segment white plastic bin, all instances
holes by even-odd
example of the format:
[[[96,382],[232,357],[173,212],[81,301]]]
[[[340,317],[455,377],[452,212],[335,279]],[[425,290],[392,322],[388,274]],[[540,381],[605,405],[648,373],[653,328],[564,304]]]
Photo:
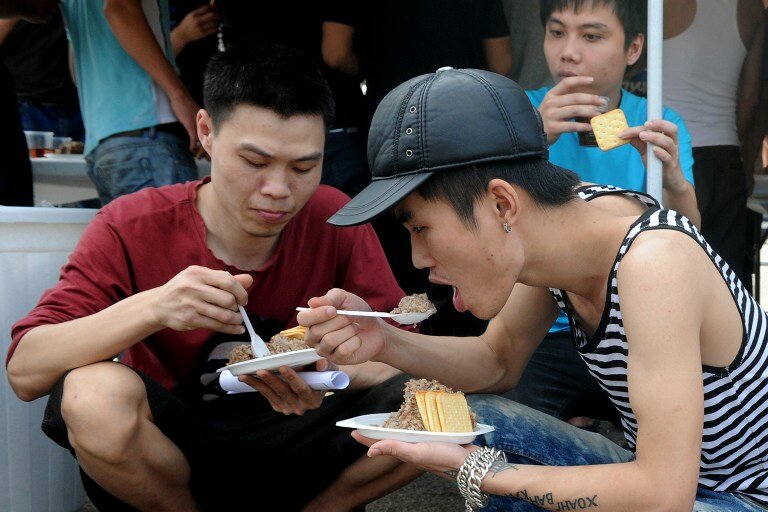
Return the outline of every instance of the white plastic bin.
[[[4,363],[0,372],[0,511],[19,512],[70,512],[79,510],[86,502],[76,461],[68,452],[51,441],[40,431],[40,424],[46,401],[44,397],[31,403],[23,402],[15,396],[8,383]],[[0,342],[3,364],[10,344],[10,330],[13,323],[27,314],[35,305],[44,291],[56,283],[61,267],[97,210],[85,209],[8,207],[0,206]]]

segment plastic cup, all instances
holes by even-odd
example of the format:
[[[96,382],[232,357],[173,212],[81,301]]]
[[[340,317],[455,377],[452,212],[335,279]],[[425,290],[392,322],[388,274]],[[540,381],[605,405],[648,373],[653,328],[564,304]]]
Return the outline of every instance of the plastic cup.
[[[31,131],[24,131],[25,135],[30,157],[43,157],[45,153],[53,150],[53,140],[54,134],[53,132]]]

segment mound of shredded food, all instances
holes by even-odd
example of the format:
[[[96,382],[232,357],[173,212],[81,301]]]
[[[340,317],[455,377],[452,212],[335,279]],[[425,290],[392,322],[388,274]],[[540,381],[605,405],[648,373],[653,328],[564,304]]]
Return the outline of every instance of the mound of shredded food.
[[[404,390],[404,400],[397,412],[393,412],[381,426],[387,428],[424,431],[429,429],[425,427],[415,396],[417,392],[432,391],[440,391],[448,393],[456,393],[452,389],[440,384],[437,380],[418,379],[420,380],[412,379],[406,383]],[[475,414],[469,409],[473,430],[477,424]]]
[[[304,337],[306,333],[306,328],[298,326],[275,334],[266,344],[271,355],[306,349],[311,348],[304,343]],[[237,345],[230,353],[227,365],[254,359],[254,356],[250,344]]]
[[[421,313],[431,311],[436,311],[435,307],[428,298],[426,293],[416,294],[403,297],[400,301],[397,307],[390,312],[391,314],[412,313]]]

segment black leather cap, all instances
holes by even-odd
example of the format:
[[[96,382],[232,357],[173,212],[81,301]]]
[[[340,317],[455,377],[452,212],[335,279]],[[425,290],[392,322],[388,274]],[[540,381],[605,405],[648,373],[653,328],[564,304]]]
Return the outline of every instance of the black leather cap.
[[[373,182],[328,220],[336,225],[354,225],[366,222],[398,203],[436,172],[483,162],[536,157],[547,158],[547,142],[540,116],[521,87],[506,77],[484,70],[441,68],[437,72],[413,78],[394,89],[381,101],[373,117],[368,140],[368,161],[373,177]]]

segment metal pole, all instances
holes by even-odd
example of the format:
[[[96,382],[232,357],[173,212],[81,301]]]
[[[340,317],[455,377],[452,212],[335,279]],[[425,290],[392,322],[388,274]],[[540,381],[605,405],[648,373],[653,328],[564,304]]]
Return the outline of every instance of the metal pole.
[[[647,120],[662,119],[662,101],[663,91],[662,87],[663,39],[663,0],[648,0],[647,53]],[[646,191],[661,203],[662,195],[662,164],[653,152],[653,146],[649,144],[647,155],[647,182]]]

